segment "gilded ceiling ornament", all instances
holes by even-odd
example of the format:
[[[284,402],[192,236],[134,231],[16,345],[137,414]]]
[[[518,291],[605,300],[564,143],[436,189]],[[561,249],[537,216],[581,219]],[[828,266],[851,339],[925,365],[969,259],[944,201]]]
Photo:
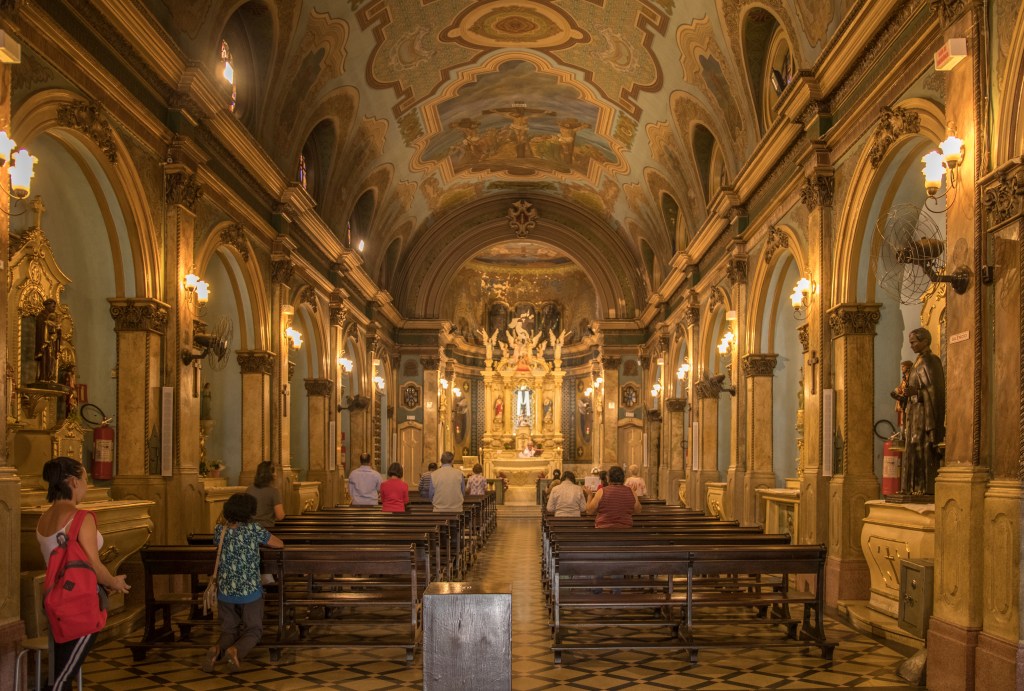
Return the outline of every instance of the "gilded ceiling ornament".
[[[709,301],[709,311],[713,313],[716,310],[725,302],[725,294],[724,289],[719,286],[715,286],[710,290]]]
[[[763,255],[765,263],[770,262],[774,254],[778,249],[783,248],[789,249],[789,236],[783,231],[774,226],[769,226],[768,231],[768,238],[765,245]]]
[[[85,134],[100,148],[110,163],[117,163],[118,156],[111,126],[108,120],[103,114],[102,106],[96,102],[77,101],[59,105],[57,112],[57,121],[61,126],[76,130]]]
[[[920,117],[917,112],[900,107],[883,106],[880,111],[880,118],[871,138],[871,143],[868,155],[872,168],[877,169],[891,145],[904,135],[920,132]]]
[[[236,355],[240,368],[241,374],[263,374],[268,376],[272,374],[274,361],[274,354],[266,351],[237,351]]]
[[[239,223],[235,223],[221,230],[220,237],[222,243],[229,245],[234,248],[245,262],[249,262],[250,256],[249,246],[246,238],[246,233],[245,226]]]
[[[307,379],[303,381],[308,396],[314,396],[329,397],[333,389],[333,382],[329,379]]]
[[[947,26],[961,15],[966,10],[967,6],[966,0],[931,0],[931,10],[938,13],[943,26]]]
[[[196,205],[203,195],[202,187],[197,181],[197,176],[193,173],[176,172],[165,176],[166,192],[166,204],[171,205],[180,205],[191,211],[195,211]]]
[[[520,200],[513,203],[507,212],[510,228],[514,233],[517,238],[526,238],[536,225],[536,221],[539,217],[537,211],[530,202],[524,200]]]
[[[772,376],[777,365],[778,357],[776,354],[748,354],[741,359],[744,375],[750,377],[763,377]]]
[[[996,183],[988,187],[984,191],[982,201],[990,228],[1001,224],[1011,218],[1024,213],[1024,167],[1019,166],[1014,170],[1008,170],[1001,172]]]
[[[833,201],[834,187],[834,177],[830,175],[824,175],[816,174],[805,179],[805,182],[800,191],[801,202],[812,212],[818,207],[830,207]]]

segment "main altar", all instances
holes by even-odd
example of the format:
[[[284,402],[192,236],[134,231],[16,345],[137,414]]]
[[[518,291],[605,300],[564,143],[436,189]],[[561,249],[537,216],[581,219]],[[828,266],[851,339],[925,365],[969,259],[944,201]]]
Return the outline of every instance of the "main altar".
[[[528,315],[522,315],[512,321],[506,333],[507,341],[499,339],[497,330],[492,334],[482,333],[485,344],[485,364],[482,374],[485,397],[485,415],[481,454],[487,477],[505,477],[508,481],[505,504],[534,504],[537,477],[549,477],[554,468],[561,469],[563,434],[560,426],[562,402],[561,390],[564,373],[561,368],[561,348],[568,334],[564,331],[557,335],[550,330],[548,340],[543,340],[544,333],[527,330]],[[545,360],[544,353],[550,347],[555,355],[552,361]],[[495,347],[500,348],[500,357],[495,359]]]

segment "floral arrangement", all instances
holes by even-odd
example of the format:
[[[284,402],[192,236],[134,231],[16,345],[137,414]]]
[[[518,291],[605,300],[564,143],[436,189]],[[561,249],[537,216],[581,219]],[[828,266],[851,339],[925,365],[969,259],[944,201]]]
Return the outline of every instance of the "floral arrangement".
[[[501,480],[503,486],[503,490],[507,490],[509,485],[507,476],[506,476],[505,472],[498,472],[497,478]]]

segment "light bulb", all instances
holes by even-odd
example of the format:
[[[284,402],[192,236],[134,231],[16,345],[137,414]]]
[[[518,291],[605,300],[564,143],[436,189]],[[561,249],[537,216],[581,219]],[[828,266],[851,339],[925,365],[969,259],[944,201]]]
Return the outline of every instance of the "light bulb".
[[[25,149],[21,149],[13,154],[14,165],[9,170],[11,181],[12,195],[17,198],[23,199],[29,195],[31,180],[34,175],[34,165],[39,160]]]
[[[962,161],[963,155],[963,141],[954,135],[951,135],[939,145],[942,152],[942,156],[948,168],[955,168],[959,166]]]

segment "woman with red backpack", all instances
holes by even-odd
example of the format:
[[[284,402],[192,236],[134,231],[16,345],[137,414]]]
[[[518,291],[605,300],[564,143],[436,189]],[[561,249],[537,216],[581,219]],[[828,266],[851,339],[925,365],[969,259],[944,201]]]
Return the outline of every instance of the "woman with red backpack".
[[[84,500],[88,491],[86,470],[81,463],[69,457],[58,457],[44,464],[42,476],[48,485],[47,498],[51,505],[38,521],[36,534],[43,556],[47,563],[47,591],[44,596],[44,604],[50,625],[53,646],[51,658],[52,676],[52,690],[62,691],[71,689],[71,684],[106,620],[104,587],[107,591],[126,593],[130,590],[124,575],[113,576],[99,558],[99,552],[104,542],[92,512],[78,509],[78,503]],[[55,583],[85,583],[96,589],[96,596],[74,600],[74,588],[53,587]],[[91,569],[75,568],[76,555],[84,555]]]

